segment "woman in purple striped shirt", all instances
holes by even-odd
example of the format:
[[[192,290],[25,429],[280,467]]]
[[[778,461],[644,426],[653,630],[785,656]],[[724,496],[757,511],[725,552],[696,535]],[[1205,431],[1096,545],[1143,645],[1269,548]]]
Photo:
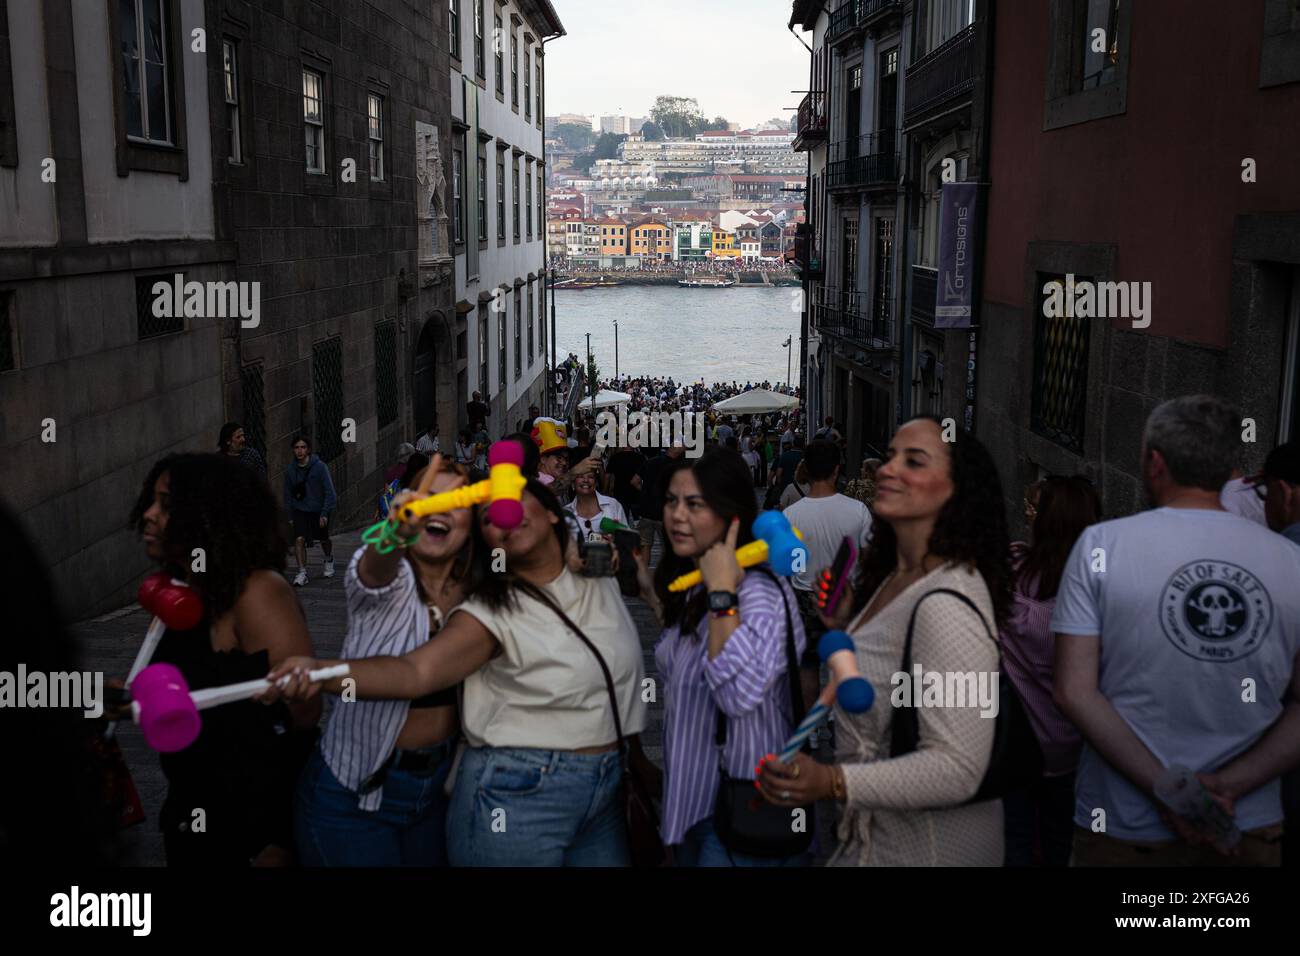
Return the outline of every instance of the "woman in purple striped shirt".
[[[1026,517],[1030,524],[1030,543],[1018,542],[1012,545],[1014,580],[1012,612],[1001,630],[1004,672],[1019,694],[1044,754],[1044,776],[1034,785],[1003,797],[1006,866],[1030,866],[1037,860],[1043,865],[1067,866],[1073,834],[1074,778],[1082,741],[1077,729],[1060,711],[1052,699],[1054,644],[1050,622],[1063,569],[1076,541],[1085,528],[1101,519],[1101,499],[1086,478],[1050,476],[1035,484],[1026,493]]]
[[[806,855],[769,860],[728,850],[716,834],[712,818],[722,772],[715,737],[719,710],[726,716],[727,735],[720,761],[729,777],[751,779],[762,756],[779,750],[793,729],[786,659],[787,605],[797,654],[804,650],[805,636],[790,585],[755,570],[745,574],[736,561],[735,548],[752,540],[751,528],[757,511],[747,466],[735,450],[713,449],[697,460],[680,459],[665,472],[664,529],[671,549],[658,566],[652,583],[643,563],[640,569],[643,597],[655,608],[665,628],[655,651],[657,668],[665,684],[663,837],[681,866],[777,866],[806,864]],[[686,592],[669,593],[671,580],[698,567],[704,582]]]

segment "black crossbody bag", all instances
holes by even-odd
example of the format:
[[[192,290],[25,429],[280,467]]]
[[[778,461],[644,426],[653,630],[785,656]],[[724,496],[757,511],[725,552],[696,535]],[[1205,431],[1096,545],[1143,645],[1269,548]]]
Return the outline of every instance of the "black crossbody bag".
[[[947,594],[957,598],[974,611],[998,651],[998,712],[995,718],[994,738],[988,766],[977,792],[962,806],[997,799],[1038,779],[1042,775],[1043,759],[1041,748],[1020,698],[1013,685],[1002,672],[1001,647],[979,609],[969,597],[955,590],[940,587],[922,595],[913,607],[907,630],[901,671],[912,680],[912,642],[917,613],[924,599],[936,594]],[[896,707],[891,726],[890,758],[901,756],[917,750],[920,735],[917,708],[913,707]]]
[[[806,852],[810,846],[814,831],[814,804],[808,804],[798,808],[783,807],[768,802],[749,779],[737,779],[728,775],[724,758],[727,730],[726,717],[719,708],[715,738],[721,779],[713,815],[714,829],[721,842],[730,851],[766,858],[783,858]],[[786,631],[785,650],[791,703],[792,727],[796,727],[805,715],[791,613],[786,595],[777,578],[768,568],[760,566],[750,570],[764,574],[777,584],[785,612]],[[795,809],[804,811],[802,832],[794,829]]]

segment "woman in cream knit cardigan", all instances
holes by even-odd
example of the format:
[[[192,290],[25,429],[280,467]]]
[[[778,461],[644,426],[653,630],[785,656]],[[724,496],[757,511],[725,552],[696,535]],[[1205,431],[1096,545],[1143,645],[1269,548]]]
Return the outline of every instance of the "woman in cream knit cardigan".
[[[963,431],[947,443],[938,420],[918,417],[899,428],[878,473],[875,536],[858,564],[858,602],[832,626],[845,626],[854,639],[859,669],[876,690],[876,705],[861,715],[836,709],[836,763],[825,766],[800,753],[789,766],[769,760],[760,778],[764,796],[776,805],[795,806],[830,797],[840,802],[839,844],[830,865],[1002,865],[1003,859],[1002,808],[999,800],[968,804],[985,775],[992,747],[995,719],[974,700],[964,706],[918,707],[919,742],[913,753],[889,757],[896,673],[901,670],[908,622],[922,597],[941,587],[966,595],[980,613],[952,594],[932,595],[919,604],[913,639],[912,666],[945,674],[971,672],[996,701],[997,648],[992,637],[1008,608],[1010,572],[1003,499],[996,469],[985,447]]]

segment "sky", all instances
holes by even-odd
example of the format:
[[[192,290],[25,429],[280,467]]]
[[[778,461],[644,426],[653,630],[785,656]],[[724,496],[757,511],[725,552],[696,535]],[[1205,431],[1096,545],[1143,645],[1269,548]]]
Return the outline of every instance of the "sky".
[[[708,119],[720,115],[747,128],[776,117],[788,120],[803,94],[790,92],[808,88],[809,52],[787,29],[792,7],[790,0],[551,0],[568,35],[549,42],[546,48],[546,114],[570,113],[646,117],[657,95],[694,96]],[[812,35],[799,33],[807,43]]]

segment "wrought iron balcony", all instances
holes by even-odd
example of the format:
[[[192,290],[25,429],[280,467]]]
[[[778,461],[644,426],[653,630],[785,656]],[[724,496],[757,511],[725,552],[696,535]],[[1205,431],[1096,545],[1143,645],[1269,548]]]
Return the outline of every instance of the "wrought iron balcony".
[[[910,313],[913,319],[929,326],[934,326],[937,289],[937,269],[917,265],[913,265],[911,270],[912,278],[912,289]]]
[[[827,134],[826,97],[824,92],[814,90],[806,95],[798,108],[797,129],[792,145],[793,151],[803,151],[826,140]]]
[[[864,135],[857,140],[841,141],[832,145],[830,161],[827,166],[827,188],[832,190],[847,189],[890,188],[896,186],[899,179],[899,158],[897,148],[897,137],[891,133]]]
[[[816,248],[816,236],[811,226],[805,222],[796,225],[796,233],[792,263],[803,279],[819,278],[824,275],[823,257],[820,249]]]
[[[893,351],[896,347],[893,299],[872,298],[861,292],[849,292],[822,286],[817,292],[814,302],[814,324],[820,332],[846,339],[867,351]]]
[[[909,67],[906,72],[905,93],[905,125],[909,127],[923,120],[960,97],[967,96],[974,87],[975,38],[977,23],[972,24]]]
[[[850,36],[858,29],[868,27],[891,14],[901,14],[902,3],[898,0],[846,0],[831,15],[830,24],[826,39],[826,43],[835,43]]]

